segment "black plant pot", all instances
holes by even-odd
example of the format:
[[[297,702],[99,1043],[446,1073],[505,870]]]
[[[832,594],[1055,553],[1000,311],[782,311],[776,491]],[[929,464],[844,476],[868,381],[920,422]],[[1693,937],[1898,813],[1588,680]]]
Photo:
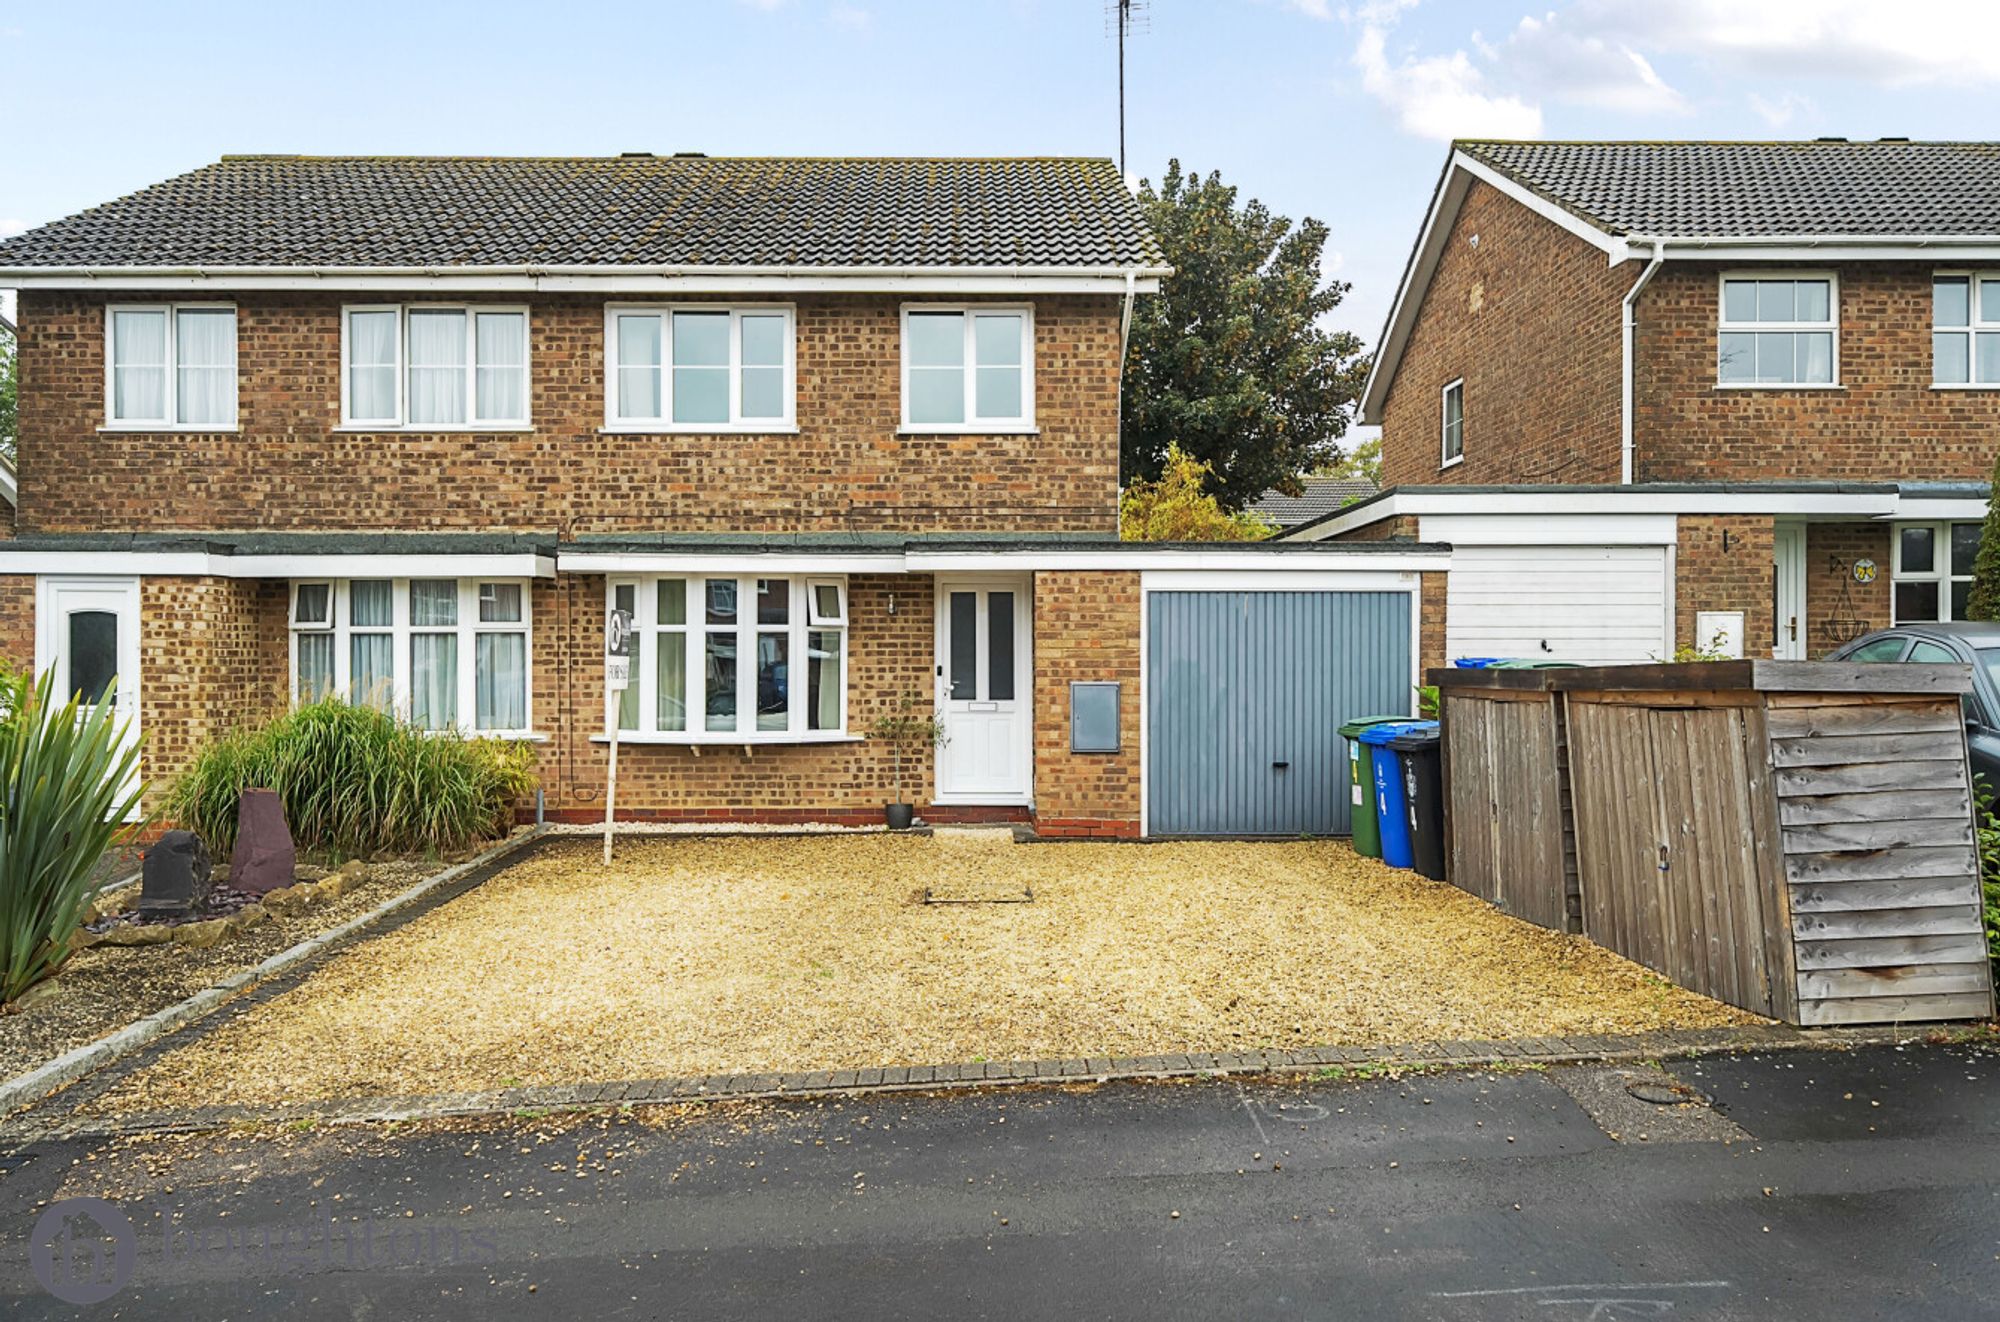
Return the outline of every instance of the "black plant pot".
[[[913,805],[906,803],[885,804],[885,818],[888,827],[893,830],[905,830],[910,828],[914,819],[914,810]]]

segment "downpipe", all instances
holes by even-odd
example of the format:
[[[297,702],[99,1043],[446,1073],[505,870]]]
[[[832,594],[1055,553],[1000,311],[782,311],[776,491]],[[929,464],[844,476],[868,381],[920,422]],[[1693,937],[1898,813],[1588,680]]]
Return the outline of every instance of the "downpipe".
[[[1635,421],[1634,414],[1635,380],[1636,301],[1658,271],[1666,258],[1665,240],[1636,238],[1627,242],[1650,243],[1652,254],[1650,261],[1622,300],[1621,450],[1621,481],[1625,486],[1633,484],[1635,469]]]

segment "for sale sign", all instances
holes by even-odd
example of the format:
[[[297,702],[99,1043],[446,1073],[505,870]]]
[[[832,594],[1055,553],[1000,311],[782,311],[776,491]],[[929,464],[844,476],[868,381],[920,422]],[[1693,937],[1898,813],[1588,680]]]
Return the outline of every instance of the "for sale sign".
[[[630,611],[614,608],[608,612],[606,631],[606,689],[616,692],[625,690],[629,685],[632,624],[632,615]]]

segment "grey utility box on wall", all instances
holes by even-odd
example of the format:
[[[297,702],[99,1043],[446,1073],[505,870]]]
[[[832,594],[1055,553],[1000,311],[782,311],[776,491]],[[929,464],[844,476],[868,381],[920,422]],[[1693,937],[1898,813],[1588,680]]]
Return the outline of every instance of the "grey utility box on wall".
[[[1071,706],[1071,751],[1077,753],[1109,753],[1120,751],[1120,682],[1072,682],[1070,686]]]

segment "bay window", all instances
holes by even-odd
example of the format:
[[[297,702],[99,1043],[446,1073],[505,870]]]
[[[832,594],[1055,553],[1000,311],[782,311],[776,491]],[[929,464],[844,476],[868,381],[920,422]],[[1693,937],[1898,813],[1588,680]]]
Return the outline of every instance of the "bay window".
[[[1718,384],[1725,386],[1826,386],[1837,381],[1837,301],[1834,277],[1827,275],[1799,276],[1728,276],[1723,277],[1718,347]]]
[[[761,304],[744,306],[608,307],[606,429],[638,431],[786,431],[794,425],[794,312],[789,305]]]
[[[633,613],[632,684],[622,693],[616,715],[621,733],[666,742],[792,742],[845,737],[846,585],[843,579],[706,575],[612,580],[609,605]]]
[[[291,614],[293,695],[304,703],[332,694],[394,712],[420,728],[483,735],[523,735],[530,729],[527,588],[522,582],[416,578],[301,581],[293,584]]]
[[[231,429],[237,425],[237,318],[231,305],[161,303],[107,308],[107,343],[106,422],[108,426],[170,430]]]
[[[350,428],[468,430],[492,427],[520,428],[528,426],[527,310],[515,307],[390,305],[349,307],[342,310],[342,425]]]
[[[1941,386],[2000,386],[2000,275],[1940,274],[1933,280],[1933,384]]]
[[[1966,608],[1983,526],[1975,522],[1899,524],[1895,527],[1892,564],[1892,622],[1898,624],[1966,619]]]
[[[907,432],[962,432],[1029,431],[1034,428],[1033,341],[1032,312],[1029,307],[912,305],[904,308],[902,332],[902,429]]]

